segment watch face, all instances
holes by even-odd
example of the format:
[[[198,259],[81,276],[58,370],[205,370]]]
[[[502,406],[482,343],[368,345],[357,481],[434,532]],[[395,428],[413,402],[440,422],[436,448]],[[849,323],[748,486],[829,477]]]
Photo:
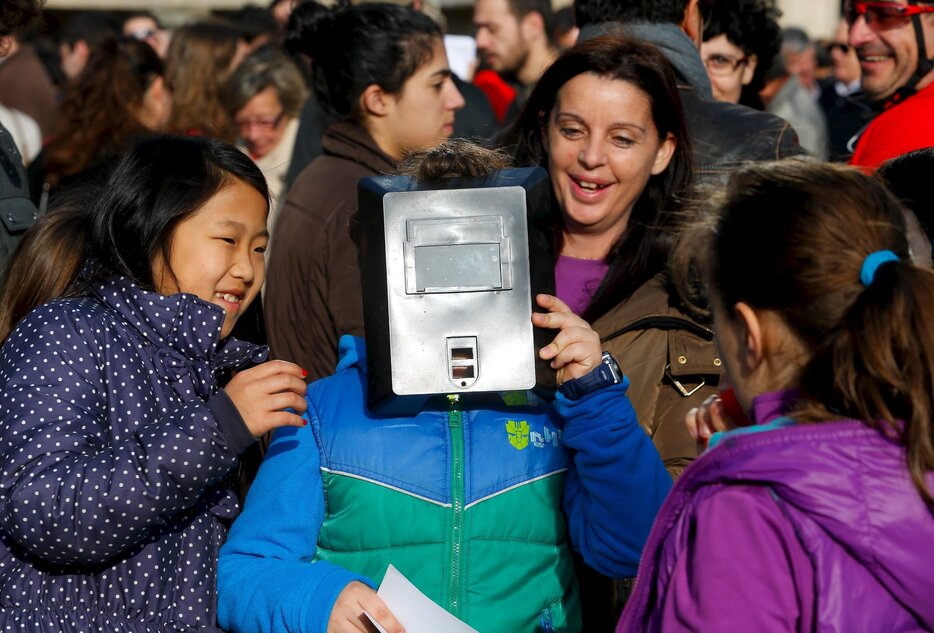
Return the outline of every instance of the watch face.
[[[618,364],[613,356],[608,352],[603,352],[603,358],[602,356],[603,363],[611,373],[613,381],[609,384],[618,384],[622,379],[622,373],[619,368]]]

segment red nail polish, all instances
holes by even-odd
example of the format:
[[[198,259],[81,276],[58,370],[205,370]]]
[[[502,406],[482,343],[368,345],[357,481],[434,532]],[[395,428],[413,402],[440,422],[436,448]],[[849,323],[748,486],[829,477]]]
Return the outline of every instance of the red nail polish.
[[[308,373],[305,369],[302,369],[302,376],[303,378],[307,377]]]

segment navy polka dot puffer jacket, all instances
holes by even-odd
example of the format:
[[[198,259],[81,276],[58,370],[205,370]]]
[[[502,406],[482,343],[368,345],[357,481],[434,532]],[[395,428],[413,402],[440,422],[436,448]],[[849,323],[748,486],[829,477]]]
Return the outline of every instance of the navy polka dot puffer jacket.
[[[228,482],[239,455],[253,440],[231,401],[215,386],[218,373],[265,359],[266,349],[230,339],[218,343],[224,311],[187,293],[168,296],[143,291],[122,277],[97,285],[84,296],[56,300],[33,311],[14,330],[0,352],[0,631],[59,632],[186,632],[215,630],[215,558],[238,505]]]

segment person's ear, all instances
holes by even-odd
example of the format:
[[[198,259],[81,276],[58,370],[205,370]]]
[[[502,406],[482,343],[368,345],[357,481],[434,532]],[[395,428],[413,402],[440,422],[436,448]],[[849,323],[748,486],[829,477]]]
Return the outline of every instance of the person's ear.
[[[683,20],[680,26],[682,30],[695,44],[699,51],[703,39],[704,21],[700,9],[699,0],[689,0],[685,9]]]
[[[745,302],[737,302],[734,307],[734,317],[741,326],[742,360],[746,367],[747,371],[751,372],[761,365],[765,357],[765,343],[762,322],[755,310]]]
[[[677,145],[677,141],[671,133],[668,133],[667,137],[663,140],[658,149],[651,173],[653,175],[657,175],[663,172],[669,164]]]
[[[754,53],[748,56],[742,73],[741,80],[742,85],[745,86],[750,84],[753,78],[757,67],[758,59]]]
[[[394,104],[394,99],[376,84],[370,84],[363,92],[360,97],[360,104],[363,111],[372,116],[381,117],[387,116],[391,110]]]
[[[75,44],[73,50],[80,58],[82,67],[86,64],[90,56],[91,50],[90,46],[87,41],[83,40],[78,40]]]
[[[533,41],[544,36],[548,40],[548,36],[545,32],[545,24],[542,15],[536,11],[531,11],[523,16],[519,22],[520,34],[524,42],[529,42]]]

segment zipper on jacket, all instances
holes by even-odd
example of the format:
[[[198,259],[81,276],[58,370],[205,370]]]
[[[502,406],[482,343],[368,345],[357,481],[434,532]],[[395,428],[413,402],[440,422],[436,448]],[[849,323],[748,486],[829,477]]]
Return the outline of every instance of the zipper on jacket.
[[[458,618],[460,610],[461,574],[460,563],[462,547],[463,531],[464,463],[463,413],[460,409],[459,395],[448,395],[449,404],[448,421],[451,440],[452,464],[451,473],[452,507],[453,511],[451,541],[449,595],[449,611]]]

